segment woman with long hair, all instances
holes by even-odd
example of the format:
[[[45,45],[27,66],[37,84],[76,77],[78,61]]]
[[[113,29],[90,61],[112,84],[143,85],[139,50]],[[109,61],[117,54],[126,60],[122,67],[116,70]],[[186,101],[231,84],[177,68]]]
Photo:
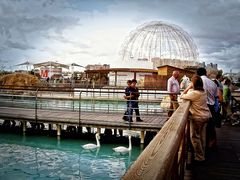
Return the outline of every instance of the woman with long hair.
[[[205,159],[206,134],[206,126],[208,121],[211,116],[211,113],[207,105],[207,93],[204,91],[203,86],[203,82],[200,76],[196,75],[192,77],[190,85],[184,90],[180,97],[183,99],[191,101],[191,105],[189,110],[190,112],[190,137],[194,150],[195,155],[194,160],[199,161],[204,161]]]

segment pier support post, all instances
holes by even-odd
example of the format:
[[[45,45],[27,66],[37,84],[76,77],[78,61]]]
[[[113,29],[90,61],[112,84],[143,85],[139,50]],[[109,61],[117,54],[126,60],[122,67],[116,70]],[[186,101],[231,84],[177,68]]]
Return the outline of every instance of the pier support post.
[[[53,130],[52,129],[52,124],[48,124],[50,125],[47,127],[49,127],[49,131]]]
[[[79,126],[77,128],[79,134],[82,134],[82,128],[83,127]]]
[[[61,136],[61,125],[59,124],[57,124],[57,136]]]
[[[114,129],[114,136],[117,136],[117,129]]]
[[[141,140],[140,143],[143,144],[144,144],[144,141],[145,131],[141,131],[140,136]]]
[[[86,127],[87,131],[87,133],[91,133],[91,127]]]
[[[25,134],[27,129],[27,122],[26,121],[22,121],[23,129],[23,134]]]
[[[123,130],[122,129],[118,129],[118,132],[121,137],[123,136]]]
[[[100,136],[101,133],[101,128],[97,128],[97,134],[98,132]]]

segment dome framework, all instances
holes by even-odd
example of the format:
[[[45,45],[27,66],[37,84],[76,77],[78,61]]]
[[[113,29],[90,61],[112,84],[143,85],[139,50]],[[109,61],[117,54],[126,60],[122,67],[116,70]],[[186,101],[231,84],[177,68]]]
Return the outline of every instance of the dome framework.
[[[189,34],[181,28],[175,25],[166,23],[161,21],[152,21],[152,22],[144,24],[138,27],[129,34],[122,46],[122,50],[121,52],[122,56],[122,60],[150,61],[154,58],[163,59],[175,60],[196,61],[198,58],[198,52],[197,47]]]

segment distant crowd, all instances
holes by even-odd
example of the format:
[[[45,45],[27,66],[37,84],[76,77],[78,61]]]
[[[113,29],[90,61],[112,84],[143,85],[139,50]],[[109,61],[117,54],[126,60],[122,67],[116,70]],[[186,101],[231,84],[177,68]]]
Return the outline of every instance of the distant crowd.
[[[195,153],[194,160],[197,162],[205,162],[205,148],[215,148],[217,144],[216,130],[214,129],[221,127],[222,121],[225,121],[231,113],[230,104],[232,87],[231,84],[231,80],[227,78],[223,78],[221,75],[217,75],[215,79],[208,78],[206,68],[199,68],[194,76],[189,80],[188,85],[184,87],[184,91],[181,93],[180,98],[184,100],[188,100],[192,102],[191,103],[189,111],[190,129],[190,137],[193,148]],[[174,110],[178,109],[178,95],[180,92],[180,85],[178,80],[179,76],[179,71],[173,71],[172,76],[168,80],[168,84],[167,88],[168,90],[171,102],[170,109],[168,115],[171,116]],[[185,79],[186,82],[186,76]]]
[[[205,162],[205,148],[215,148],[217,144],[216,132],[215,128],[220,128],[223,122],[230,116],[231,112],[230,106],[232,87],[231,79],[222,77],[219,73],[214,79],[210,79],[205,68],[198,68],[195,75],[190,79],[184,75],[180,84],[178,78],[179,80],[180,75],[179,71],[173,71],[172,76],[168,79],[167,84],[167,90],[169,93],[169,97],[170,101],[168,109],[168,119],[172,116],[174,112],[179,106],[179,97],[183,100],[191,101],[189,112],[190,130],[190,137],[191,141],[194,151],[194,160],[197,162]],[[131,80],[128,80],[124,98],[127,100],[127,107],[123,117],[123,120],[129,123],[133,122],[133,110],[136,114],[136,121],[141,122],[143,121],[140,117],[138,102],[138,99],[140,95],[138,89],[136,85],[137,81],[135,79]],[[180,96],[180,88],[184,89]]]

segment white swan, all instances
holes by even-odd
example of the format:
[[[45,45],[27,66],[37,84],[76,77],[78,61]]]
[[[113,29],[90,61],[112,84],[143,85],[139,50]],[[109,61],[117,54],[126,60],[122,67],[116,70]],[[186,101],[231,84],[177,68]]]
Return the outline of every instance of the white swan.
[[[131,137],[129,134],[129,147],[127,148],[123,146],[118,146],[120,147],[113,148],[114,151],[120,153],[125,153],[131,151],[132,149]]]
[[[99,147],[100,147],[100,142],[99,141],[100,137],[99,133],[95,133],[97,134],[95,135],[97,144],[91,144],[93,143],[86,144],[82,146],[85,150],[86,149],[90,150],[95,149]]]

